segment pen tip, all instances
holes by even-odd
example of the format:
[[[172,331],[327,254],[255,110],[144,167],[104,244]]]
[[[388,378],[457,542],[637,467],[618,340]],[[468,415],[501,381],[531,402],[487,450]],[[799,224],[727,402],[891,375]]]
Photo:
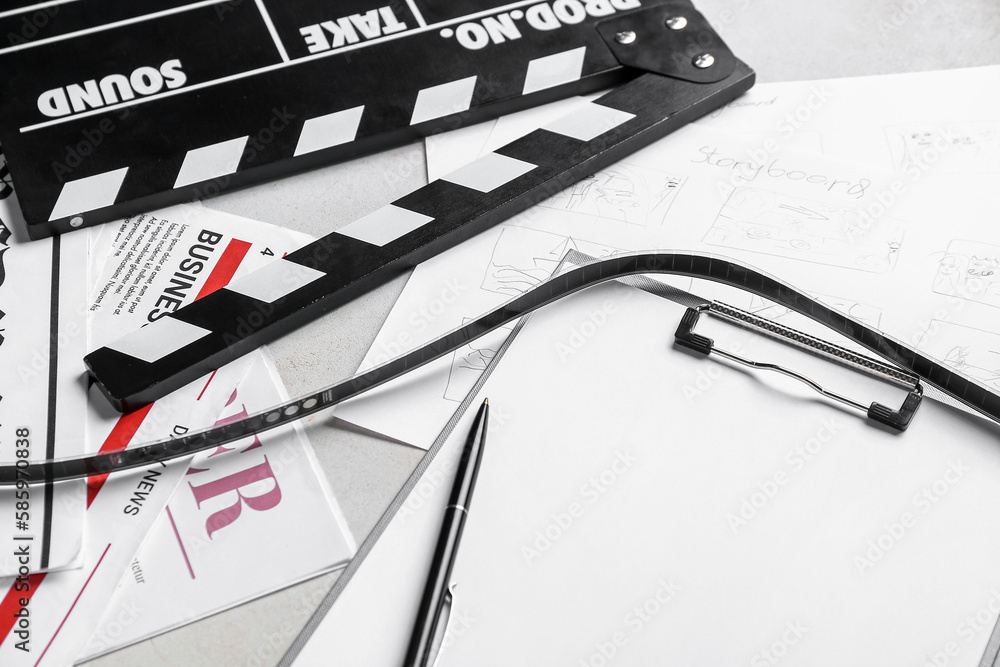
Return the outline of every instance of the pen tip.
[[[488,405],[489,402],[487,397],[484,401],[483,405]]]

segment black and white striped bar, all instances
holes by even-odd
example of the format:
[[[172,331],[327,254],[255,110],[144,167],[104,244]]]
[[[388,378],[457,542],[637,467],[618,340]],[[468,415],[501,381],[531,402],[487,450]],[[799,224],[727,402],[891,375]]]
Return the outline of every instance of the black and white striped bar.
[[[752,85],[754,73],[730,54],[718,50],[719,82],[698,84],[653,74],[643,75],[576,112],[507,145],[462,168],[293,253],[263,270],[266,275],[251,275],[88,355],[86,363],[104,393],[119,410],[133,410],[371,289],[436,254],[533,205],[738,96]]]
[[[613,17],[633,15],[655,6],[688,13],[694,26],[702,23],[688,0],[518,0],[457,0],[453,2],[354,0],[332,3],[321,0],[153,0],[146,9],[116,3],[51,3],[41,27],[0,50],[5,87],[0,99],[0,137],[31,238],[61,233],[379,150],[419,137],[622,82],[634,74],[617,59],[598,27]],[[0,25],[20,26],[28,18],[13,10],[0,13]]]

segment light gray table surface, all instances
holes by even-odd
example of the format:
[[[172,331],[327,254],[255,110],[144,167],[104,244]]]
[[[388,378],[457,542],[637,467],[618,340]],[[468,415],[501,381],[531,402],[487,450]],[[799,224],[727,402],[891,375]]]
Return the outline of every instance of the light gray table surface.
[[[823,2],[812,0],[695,0],[697,5],[739,57],[756,70],[759,83],[869,75],[1000,64],[1000,2],[996,0],[843,0]],[[414,144],[204,201],[208,207],[322,236],[427,183],[423,143]],[[95,667],[189,665],[263,667],[276,664],[338,575],[329,574],[87,663]],[[307,433],[358,543],[364,540],[424,452],[363,433],[328,415],[309,419]],[[299,395],[354,373],[407,280],[402,276],[269,346],[291,396]]]

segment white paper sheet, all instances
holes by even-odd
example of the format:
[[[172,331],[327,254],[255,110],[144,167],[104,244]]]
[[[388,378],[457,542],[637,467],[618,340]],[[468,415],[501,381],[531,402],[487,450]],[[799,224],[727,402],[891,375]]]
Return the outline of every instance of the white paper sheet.
[[[455,603],[440,665],[566,664],[869,665],[977,664],[995,617],[1000,532],[988,528],[1000,519],[1000,460],[995,427],[927,401],[905,435],[887,433],[786,383],[673,350],[668,341],[683,308],[643,293],[624,294],[621,287],[603,285],[537,312],[512,345],[472,405],[487,397],[495,411],[455,573]],[[460,450],[475,411],[470,409],[302,652],[295,665],[398,665],[405,653]],[[604,323],[568,358],[558,352],[567,325],[608,309],[614,304]],[[731,329],[733,344],[768,341]]]
[[[0,365],[4,370],[0,377],[0,461],[10,464],[17,460],[38,461],[51,457],[75,456],[84,453],[86,404],[83,357],[87,349],[86,300],[88,247],[86,233],[76,233],[32,242],[18,241],[10,234],[20,214],[13,190],[0,186]],[[33,572],[78,566],[82,541],[84,506],[77,501],[81,483],[0,489],[0,577],[20,573],[22,566]]]
[[[90,256],[90,270],[91,286],[102,274],[107,261],[117,247],[122,238],[120,234],[121,224],[131,220],[126,220],[118,223],[113,222],[86,228],[86,232],[89,236]],[[183,205],[187,207],[202,207],[201,201],[195,200]]]
[[[752,139],[757,156],[772,154],[784,148],[813,149],[818,139],[825,155],[889,170],[934,177],[934,183],[989,186],[1000,169],[1000,66],[801,82],[759,84],[737,100],[699,121],[697,125],[739,134]]]
[[[1000,203],[992,193],[933,181],[787,149],[757,162],[746,156],[754,141],[700,127],[688,127],[503,224],[417,267],[364,362],[365,368],[426,342],[495,307],[547,277],[569,247],[599,258],[624,250],[657,249],[687,250],[733,258],[769,273],[870,324],[996,386],[1000,364],[989,355],[991,335],[998,336],[996,304],[1000,281],[993,273],[998,257],[991,213]],[[468,389],[499,340],[495,334],[416,373],[400,386],[380,388],[338,408],[337,417],[416,446],[428,446],[447,419],[463,386]],[[745,297],[736,307],[780,317],[782,312],[761,300]],[[567,323],[563,336],[568,346],[581,339],[586,322]],[[943,321],[985,333],[940,326]],[[687,290],[691,281],[673,279],[674,284]],[[710,288],[702,287],[703,296],[713,296]]]

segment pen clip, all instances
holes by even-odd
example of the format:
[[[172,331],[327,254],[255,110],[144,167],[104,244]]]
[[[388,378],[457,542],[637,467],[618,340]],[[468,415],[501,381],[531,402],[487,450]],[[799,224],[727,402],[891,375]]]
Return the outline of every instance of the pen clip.
[[[457,585],[453,583],[447,588],[441,608],[440,613],[443,614],[447,613],[446,621],[442,627],[439,616],[437,626],[442,628],[433,639],[430,650],[433,656],[433,662],[431,662],[431,667],[438,667],[442,652],[443,644],[451,625],[452,617],[451,611],[454,601],[454,590]]]
[[[675,333],[675,343],[697,353],[707,356],[712,353],[753,369],[774,371],[798,380],[821,394],[865,413],[869,419],[900,431],[906,430],[922,400],[923,390],[918,378],[884,362],[856,353],[846,348],[731,306],[716,301],[696,308],[688,307]],[[813,380],[795,371],[776,364],[758,362],[715,347],[713,339],[693,332],[703,312],[717,318],[798,348],[908,390],[900,408],[896,410],[874,401],[868,407],[860,402],[824,388]]]

